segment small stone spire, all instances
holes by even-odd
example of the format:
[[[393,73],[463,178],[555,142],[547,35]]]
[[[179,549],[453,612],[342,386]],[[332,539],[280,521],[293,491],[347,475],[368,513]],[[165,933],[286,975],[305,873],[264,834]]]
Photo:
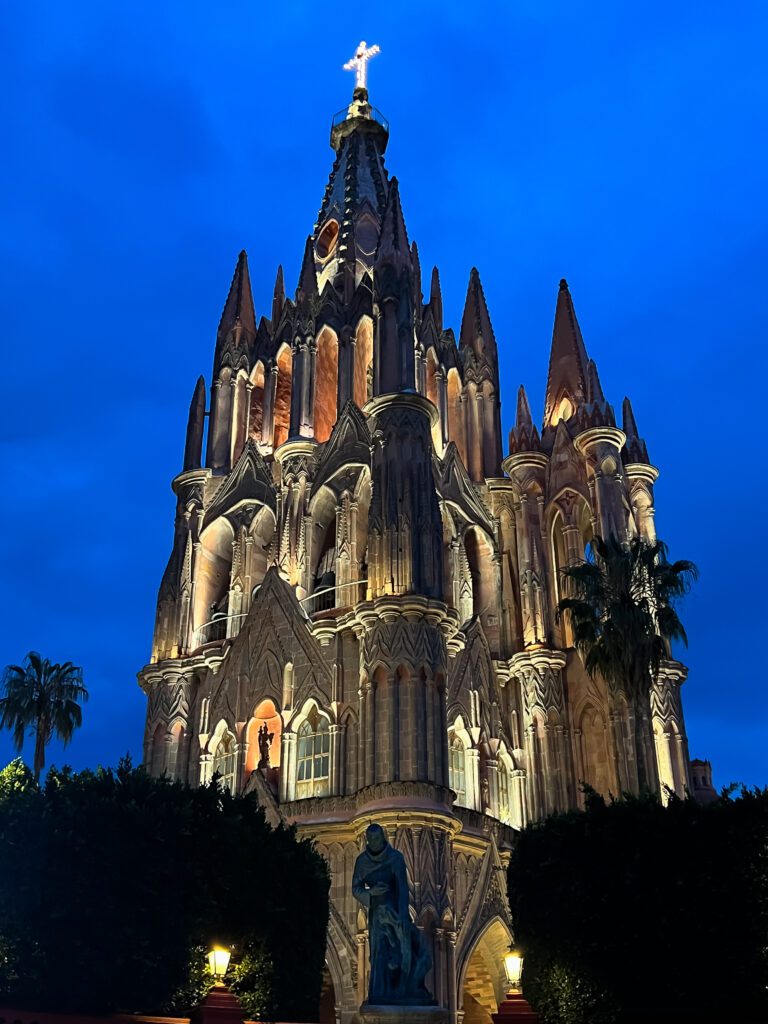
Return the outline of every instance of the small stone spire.
[[[203,433],[205,417],[206,395],[204,377],[200,376],[197,381],[190,404],[188,418],[183,466],[183,473],[201,467]]]
[[[430,295],[429,306],[432,312],[433,320],[438,334],[442,333],[443,325],[443,304],[438,267],[434,266],[432,270],[430,289]]]
[[[622,428],[627,439],[622,454],[625,463],[642,463],[649,464],[646,442],[640,437],[630,399],[625,396],[622,407]]]
[[[472,349],[476,358],[480,359],[485,356],[495,363],[496,355],[496,342],[478,270],[474,266],[471,271],[461,326],[459,344],[461,349]]]
[[[218,337],[222,342],[230,332],[238,325],[254,336],[256,332],[256,318],[252,295],[246,250],[242,250],[239,255],[226,302],[223,311],[218,330]]]
[[[397,178],[393,177],[391,181],[382,223],[379,243],[376,255],[375,265],[376,269],[389,265],[412,270],[412,259],[399,194],[399,184]]]
[[[528,398],[524,386],[520,385],[518,392],[517,401],[516,421],[515,426],[518,428],[529,428],[533,426],[532,417]]]
[[[587,385],[587,401],[590,403],[604,403],[605,399],[594,360],[590,359],[588,364]]]
[[[566,280],[561,279],[556,307],[545,401],[544,427],[550,426],[563,416],[563,410],[568,411],[567,419],[587,400],[587,379],[588,357]]]
[[[539,433],[533,422],[529,401],[524,386],[520,385],[518,392],[517,399],[516,422],[509,435],[509,448],[510,454],[528,451],[539,451],[541,447]]]
[[[414,240],[411,244],[411,261],[413,281],[413,295],[414,309],[418,320],[420,321],[422,305],[422,287],[421,268],[419,252],[417,244]]]
[[[238,356],[249,349],[256,337],[256,316],[254,307],[246,251],[242,250],[239,255],[227,298],[217,332],[217,341],[214,362],[214,377],[217,377],[225,352],[230,351],[233,364],[237,361]]]
[[[312,297],[317,294],[317,276],[315,266],[315,260],[312,237],[310,236],[306,240],[305,248],[296,295],[297,304],[308,300]]]
[[[282,265],[279,265],[277,271],[273,294],[272,309],[272,325],[274,329],[280,318],[285,302],[285,295],[284,278]]]

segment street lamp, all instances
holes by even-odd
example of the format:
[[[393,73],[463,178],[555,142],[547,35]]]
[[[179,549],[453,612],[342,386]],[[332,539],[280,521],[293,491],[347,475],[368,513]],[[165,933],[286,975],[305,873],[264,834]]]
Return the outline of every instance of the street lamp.
[[[508,984],[511,990],[515,991],[519,991],[524,957],[522,952],[512,945],[504,956],[504,968]]]
[[[536,1024],[538,1017],[523,996],[521,989],[521,978],[524,958],[521,950],[511,943],[508,951],[504,954],[503,963],[507,987],[507,996],[500,1004],[496,1013],[491,1015],[494,1024]]]
[[[224,947],[216,945],[208,952],[207,956],[209,968],[216,984],[222,984],[229,965],[231,955],[231,951]]]
[[[243,1024],[246,1013],[236,997],[228,988],[223,981],[230,963],[231,949],[215,944],[209,951],[206,958],[215,983],[203,1000],[192,1012],[189,1024]]]

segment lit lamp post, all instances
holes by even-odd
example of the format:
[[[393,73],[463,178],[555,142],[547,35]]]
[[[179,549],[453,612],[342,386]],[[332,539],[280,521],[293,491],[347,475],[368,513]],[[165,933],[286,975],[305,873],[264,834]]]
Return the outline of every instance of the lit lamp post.
[[[513,944],[505,955],[503,961],[508,991],[505,999],[499,1006],[497,1013],[492,1015],[494,1024],[534,1024],[538,1021],[538,1017],[522,994],[521,987],[521,979],[523,964],[523,953],[518,949]]]
[[[191,1015],[191,1024],[242,1024],[245,1014],[236,996],[229,990],[224,981],[231,957],[231,950],[221,946],[214,946],[207,954],[208,965],[215,982],[205,998]]]
[[[225,976],[230,962],[231,954],[230,950],[220,946],[215,946],[207,953],[207,958],[210,971],[214,978],[214,985],[223,985],[223,980]]]

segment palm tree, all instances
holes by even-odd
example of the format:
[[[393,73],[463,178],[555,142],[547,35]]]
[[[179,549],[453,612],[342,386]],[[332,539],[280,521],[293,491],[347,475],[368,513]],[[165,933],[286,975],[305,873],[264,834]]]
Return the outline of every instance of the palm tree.
[[[568,613],[575,644],[591,677],[601,676],[606,682],[613,697],[623,690],[635,719],[630,738],[637,768],[639,788],[656,788],[655,758],[645,741],[643,723],[651,723],[650,696],[662,659],[671,656],[671,641],[678,640],[687,646],[687,636],[674,605],[699,575],[695,564],[686,560],[669,563],[666,546],[660,541],[651,542],[639,537],[623,544],[617,539],[595,537],[589,547],[586,560],[563,571],[567,596],[558,603],[558,614]]]
[[[12,729],[15,748],[20,753],[27,733],[36,735],[33,765],[34,778],[38,781],[45,762],[45,749],[54,734],[68,745],[74,732],[82,723],[82,710],[79,704],[87,701],[89,694],[83,683],[82,669],[70,662],[53,664],[35,652],[29,652],[23,665],[8,665],[2,674],[2,687],[4,694],[0,699],[0,728]]]

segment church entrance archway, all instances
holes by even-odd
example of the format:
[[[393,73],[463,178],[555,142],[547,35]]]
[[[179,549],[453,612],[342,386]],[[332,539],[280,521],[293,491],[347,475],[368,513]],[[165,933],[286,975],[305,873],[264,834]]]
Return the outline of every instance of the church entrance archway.
[[[335,991],[331,974],[327,966],[326,966],[323,972],[323,978],[319,1008],[319,1013],[318,1018],[319,1024],[336,1024],[337,1018],[336,1000]]]
[[[505,995],[503,956],[510,946],[511,935],[506,925],[497,917],[488,923],[477,938],[466,959],[461,982],[460,1005],[464,1013],[464,1024],[492,1024],[492,1017]]]

